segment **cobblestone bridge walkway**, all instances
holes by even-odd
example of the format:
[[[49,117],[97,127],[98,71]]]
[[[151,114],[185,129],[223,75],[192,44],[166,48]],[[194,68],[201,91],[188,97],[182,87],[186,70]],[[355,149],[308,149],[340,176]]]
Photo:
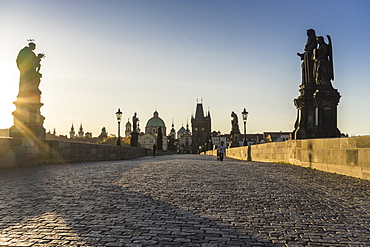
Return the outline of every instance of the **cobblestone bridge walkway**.
[[[308,246],[370,246],[370,182],[353,178],[290,165],[250,162],[227,159],[223,162],[217,161],[212,156],[194,155],[174,155],[158,157],[145,157],[133,160],[55,165],[0,170],[0,246]]]

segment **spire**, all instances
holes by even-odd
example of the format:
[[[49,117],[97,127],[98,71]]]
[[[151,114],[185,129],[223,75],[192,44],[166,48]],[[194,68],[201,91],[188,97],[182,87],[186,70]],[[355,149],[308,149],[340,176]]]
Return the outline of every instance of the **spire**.
[[[75,137],[75,133],[73,123],[72,124],[71,129],[69,133],[70,135],[70,137],[71,139]]]
[[[82,124],[81,122],[80,127],[78,133],[78,135],[81,139],[83,137],[84,133],[82,125]]]
[[[174,120],[172,118],[172,127],[171,132],[176,132],[176,130],[174,128]]]
[[[204,118],[204,114],[203,107],[202,103],[198,103],[196,107],[195,119],[198,120],[200,120]]]

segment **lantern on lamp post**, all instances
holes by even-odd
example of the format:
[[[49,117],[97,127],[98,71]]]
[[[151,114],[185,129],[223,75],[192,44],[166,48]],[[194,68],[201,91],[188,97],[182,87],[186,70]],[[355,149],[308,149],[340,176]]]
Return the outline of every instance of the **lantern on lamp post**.
[[[121,142],[120,131],[120,125],[122,116],[122,112],[120,111],[120,107],[116,113],[115,113],[117,118],[118,126],[118,135],[117,146],[121,146]]]
[[[249,113],[247,112],[245,108],[244,109],[242,113],[241,113],[243,117],[244,127],[244,141],[243,146],[247,146],[246,133],[246,128],[247,118]]]

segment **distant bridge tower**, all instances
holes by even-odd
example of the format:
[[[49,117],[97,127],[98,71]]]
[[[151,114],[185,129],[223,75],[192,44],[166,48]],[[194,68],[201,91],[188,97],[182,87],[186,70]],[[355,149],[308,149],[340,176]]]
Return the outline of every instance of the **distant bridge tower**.
[[[196,107],[195,116],[191,116],[192,134],[192,151],[193,153],[197,153],[203,150],[207,150],[211,149],[212,144],[211,137],[211,119],[210,112],[209,110],[206,116],[204,113],[203,108],[202,101],[198,102]]]

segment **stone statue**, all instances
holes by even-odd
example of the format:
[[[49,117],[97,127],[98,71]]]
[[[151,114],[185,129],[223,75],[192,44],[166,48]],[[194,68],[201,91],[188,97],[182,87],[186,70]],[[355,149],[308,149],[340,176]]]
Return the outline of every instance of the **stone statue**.
[[[303,61],[302,66],[302,83],[299,90],[300,94],[294,101],[297,111],[297,116],[293,131],[291,135],[293,139],[325,138],[340,137],[341,133],[337,127],[337,109],[341,95],[338,90],[333,87],[332,82],[334,78],[333,57],[331,37],[327,35],[328,41],[328,45],[324,40],[323,36],[316,37],[314,29],[307,29],[307,35],[308,37],[304,53],[297,53]]]
[[[133,125],[133,132],[136,132],[138,127],[138,123],[139,119],[137,118],[137,114],[135,111],[133,118],[132,117]]]
[[[41,58],[45,57],[43,53],[39,53],[37,57],[33,51],[36,47],[36,43],[30,42],[27,46],[20,50],[16,60],[17,66],[20,72],[19,95],[20,97],[36,95],[40,96],[41,92],[38,88],[39,87],[40,79],[43,76],[39,73],[41,66]]]
[[[231,114],[232,119],[231,121],[232,129],[234,130],[238,129],[236,130],[239,130],[238,119],[237,115],[233,112]]]
[[[41,92],[39,89],[40,80],[42,76],[40,72],[41,64],[41,60],[45,55],[41,53],[36,56],[34,52],[36,45],[33,40],[29,40],[28,46],[25,47],[20,50],[15,61],[20,72],[19,87],[19,92],[17,97],[17,101],[14,102],[16,109],[13,113],[14,119],[14,124],[9,131],[9,135],[14,138],[21,138],[45,140],[46,136],[45,128],[43,126],[45,117],[41,115],[40,109],[43,105],[40,100]]]
[[[234,111],[233,113],[232,111],[231,115],[232,119],[231,122],[232,128],[230,134],[231,147],[235,147],[239,146],[239,141],[240,131],[238,122],[238,118]]]
[[[306,44],[304,48],[304,53],[297,53],[298,57],[299,55],[302,61],[303,59],[302,66],[302,85],[315,84],[315,82],[313,74],[313,68],[314,62],[312,56],[313,58],[313,51],[317,46],[315,30],[313,29],[308,29],[307,32],[307,39]]]
[[[103,127],[101,131],[101,133],[98,137],[98,139],[101,139],[109,137],[108,136],[108,134],[105,127]]]
[[[314,63],[313,72],[316,84],[319,89],[328,89],[333,88],[331,82],[334,78],[333,67],[332,52],[331,39],[329,35],[327,35],[329,41],[329,45],[325,43],[324,39],[321,35],[315,39],[317,39],[318,47],[314,49],[313,53],[313,57]]]
[[[163,150],[163,137],[162,128],[160,127],[158,127],[157,143],[157,149],[159,150]]]

